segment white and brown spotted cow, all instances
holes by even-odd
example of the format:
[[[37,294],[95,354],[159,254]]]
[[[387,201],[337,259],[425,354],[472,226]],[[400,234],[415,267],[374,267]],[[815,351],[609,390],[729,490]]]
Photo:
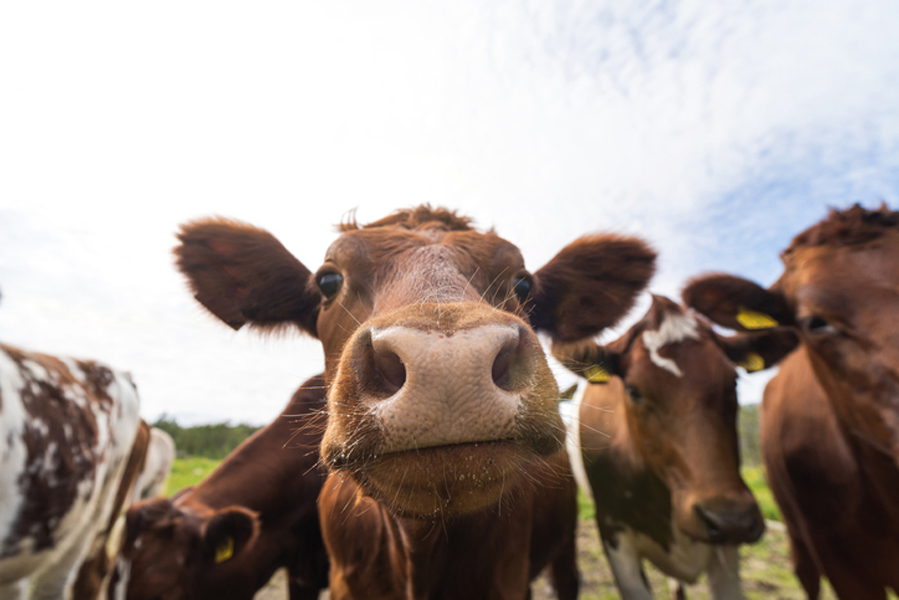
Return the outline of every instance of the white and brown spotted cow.
[[[128,375],[93,361],[72,360],[34,353],[0,344],[0,597],[4,600],[23,598],[72,598],[72,586],[79,566],[100,528],[106,525],[139,422],[137,390]]]

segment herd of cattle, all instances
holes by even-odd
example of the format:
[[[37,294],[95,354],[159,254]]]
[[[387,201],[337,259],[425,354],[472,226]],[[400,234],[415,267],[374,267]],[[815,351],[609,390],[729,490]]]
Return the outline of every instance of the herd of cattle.
[[[656,295],[646,315],[617,340],[602,346],[594,338],[626,315],[654,273],[655,252],[642,240],[612,234],[577,238],[537,271],[526,271],[519,248],[451,211],[421,206],[363,226],[345,222],[317,272],[310,271],[267,232],[238,222],[213,218],[184,225],[175,257],[198,301],[229,326],[274,330],[292,326],[322,341],[326,371],[300,386],[280,417],[242,444],[205,481],[170,498],[155,497],[175,454],[171,441],[139,420],[137,391],[129,376],[96,362],[58,358],[0,345],[0,598],[250,599],[278,568],[287,567],[290,600],[314,599],[326,588],[331,598],[528,599],[530,582],[545,568],[560,600],[578,597],[575,534],[578,484],[594,500],[602,544],[623,598],[652,598],[642,565],[646,559],[682,583],[706,573],[714,599],[741,598],[738,545],[758,540],[766,528],[755,500],[740,476],[735,366],[755,371],[783,363],[765,392],[761,415],[762,450],[767,476],[788,528],[796,575],[811,599],[825,576],[841,599],[886,599],[886,590],[899,588],[899,213],[858,207],[836,211],[795,238],[781,256],[786,269],[767,290],[740,277],[718,274],[696,277],[683,289],[683,305]],[[567,431],[558,411],[559,391],[536,333],[549,337],[555,358],[588,381],[576,400],[577,418]],[[736,331],[725,337],[711,323]]]

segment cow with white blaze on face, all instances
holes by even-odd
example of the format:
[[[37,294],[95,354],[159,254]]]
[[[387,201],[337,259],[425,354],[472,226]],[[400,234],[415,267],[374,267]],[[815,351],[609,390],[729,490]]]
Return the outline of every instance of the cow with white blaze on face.
[[[678,581],[694,583],[702,572],[707,572],[713,599],[741,598],[737,544],[756,542],[765,526],[754,497],[740,477],[737,429],[736,363],[758,369],[776,355],[781,345],[796,343],[789,331],[784,340],[748,335],[721,337],[708,324],[665,297],[654,296],[647,314],[620,338],[604,346],[592,341],[553,344],[553,354],[567,367],[591,381],[576,402],[577,416],[569,438],[569,450],[582,487],[593,496],[603,546],[622,596],[628,600],[653,598],[642,568],[644,558]]]
[[[447,210],[425,206],[402,211],[365,226],[345,223],[317,272],[312,273],[267,232],[233,221],[213,219],[186,224],[179,237],[178,264],[202,305],[235,329],[247,323],[262,329],[294,325],[323,342],[329,420],[321,448],[329,473],[318,506],[330,562],[331,598],[525,598],[533,575],[552,562],[561,597],[572,598],[577,594],[576,570],[560,563],[573,560],[565,531],[544,532],[535,521],[547,505],[572,505],[575,497],[563,451],[564,429],[557,408],[559,392],[535,332],[541,331],[558,340],[572,340],[592,336],[624,315],[653,273],[655,253],[640,240],[612,235],[585,236],[566,247],[538,272],[526,271],[520,250],[494,233],[474,230],[469,220]]]
[[[98,533],[109,521],[119,483],[139,425],[137,391],[129,376],[94,361],[73,360],[25,351],[0,344],[0,596],[3,600],[19,598],[72,598],[72,588],[79,566]]]

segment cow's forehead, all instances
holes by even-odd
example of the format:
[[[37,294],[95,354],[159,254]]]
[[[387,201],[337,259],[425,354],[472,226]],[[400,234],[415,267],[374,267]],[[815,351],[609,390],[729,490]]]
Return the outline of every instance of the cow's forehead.
[[[373,263],[380,263],[413,249],[435,245],[444,246],[459,251],[460,255],[476,262],[480,267],[488,267],[501,263],[504,268],[523,268],[523,259],[520,251],[515,245],[492,232],[481,232],[474,230],[454,231],[436,224],[412,229],[393,227],[381,227],[346,231],[330,246],[326,254],[326,261],[344,261],[358,259]]]
[[[878,241],[863,245],[838,247],[828,246],[807,247],[796,250],[785,261],[785,269],[776,285],[792,303],[811,300],[832,304],[838,299],[842,299],[841,304],[849,297],[864,301],[867,297],[861,290],[873,287],[895,288],[899,275],[899,237],[892,243],[887,243],[887,236]]]

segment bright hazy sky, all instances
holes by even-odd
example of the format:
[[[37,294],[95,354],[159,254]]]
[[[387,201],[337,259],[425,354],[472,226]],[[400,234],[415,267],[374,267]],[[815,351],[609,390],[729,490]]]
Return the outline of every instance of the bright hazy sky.
[[[142,414],[151,421],[165,411],[185,423],[220,421],[267,423],[280,411],[299,382],[323,369],[320,345],[298,335],[274,340],[232,331],[199,309],[172,265],[173,234],[179,223],[213,213],[234,217],[270,230],[312,270],[317,268],[341,218],[354,208],[361,223],[425,201],[456,208],[520,246],[530,269],[537,269],[565,244],[586,232],[613,231],[644,236],[661,252],[660,269],[650,289],[676,297],[685,279],[702,271],[724,269],[770,284],[780,272],[778,253],[800,231],[825,215],[828,206],[899,204],[899,4],[893,1],[649,2],[488,2],[457,0],[450,2],[86,2],[6,2],[0,10],[0,340],[34,350],[96,358],[133,372],[142,395]],[[758,401],[766,375],[741,386],[742,402]],[[645,298],[629,323],[649,305]]]

